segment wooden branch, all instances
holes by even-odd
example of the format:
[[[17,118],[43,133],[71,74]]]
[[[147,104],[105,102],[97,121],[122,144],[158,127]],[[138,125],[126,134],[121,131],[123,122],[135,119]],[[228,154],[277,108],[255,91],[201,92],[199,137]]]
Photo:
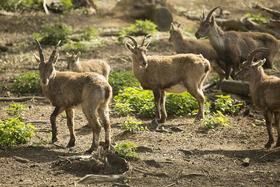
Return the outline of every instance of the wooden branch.
[[[8,12],[4,10],[0,10],[0,15],[7,16],[15,16],[16,14],[12,12]]]
[[[280,12],[276,10],[271,9],[258,4],[256,4],[253,8],[264,11],[272,15],[276,18],[280,18]]]
[[[31,100],[43,101],[47,101],[49,100],[45,97],[33,96],[28,96],[24,97],[0,97],[0,102],[23,102]]]
[[[99,182],[109,182],[120,181],[125,179],[124,175],[99,175],[89,174],[79,180],[78,183],[81,184],[91,184]]]

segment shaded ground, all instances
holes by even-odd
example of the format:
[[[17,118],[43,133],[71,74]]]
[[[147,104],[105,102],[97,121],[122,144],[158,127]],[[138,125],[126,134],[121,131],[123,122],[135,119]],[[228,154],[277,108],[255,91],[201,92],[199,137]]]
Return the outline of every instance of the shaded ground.
[[[250,117],[236,116],[231,118],[231,127],[219,130],[206,132],[198,122],[194,122],[194,118],[186,117],[169,119],[165,125],[165,129],[171,129],[176,126],[183,131],[177,132],[161,132],[151,131],[124,135],[118,124],[126,119],[112,116],[112,142],[128,139],[135,142],[139,145],[151,148],[152,152],[139,153],[139,160],[131,161],[131,169],[127,174],[129,186],[269,186],[280,186],[280,150],[264,150],[262,146],[266,143],[267,137],[266,130],[263,122],[255,121],[263,118],[257,114]],[[91,131],[83,127],[87,122],[78,108],[75,120],[76,124],[77,144],[74,149],[64,149],[69,137],[64,113],[58,118],[59,142],[55,145],[49,144],[50,138],[50,125],[45,123],[36,124],[37,134],[28,145],[20,146],[7,150],[0,149],[0,186],[74,186],[79,179],[85,175],[88,171],[74,170],[65,170],[55,164],[59,159],[74,155],[80,155],[90,146],[91,138]],[[130,24],[126,21],[118,18],[104,17],[91,17],[80,15],[68,15],[61,17],[55,16],[50,18],[40,13],[38,18],[34,16],[39,13],[26,13],[20,17],[0,17],[0,44],[13,43],[13,50],[8,53],[0,53],[0,81],[5,84],[17,73],[37,68],[37,64],[32,57],[33,47],[27,47],[22,50],[20,43],[31,42],[31,34],[39,29],[41,24],[57,20],[65,22],[71,25],[76,29],[90,25],[102,28],[111,28],[120,27]],[[83,55],[84,58],[102,58],[107,60],[114,69],[130,69],[129,52],[117,42],[117,38],[106,37],[110,44]],[[239,4],[234,1],[221,1],[217,0],[213,3],[201,1],[187,1],[177,0],[173,2],[187,9],[204,8],[209,9],[216,5],[222,5],[237,14],[243,13],[254,0]],[[47,121],[52,110],[52,105],[32,101],[24,103],[30,108],[25,113],[25,117],[28,121],[37,120]],[[172,47],[167,43],[168,33],[161,33],[156,36],[159,41],[152,48],[150,53],[173,54]],[[5,109],[9,103],[0,103],[0,119],[5,118]],[[248,167],[243,166],[243,158],[251,159]],[[112,183],[100,183],[91,186],[112,186]],[[64,69],[67,64],[59,63],[57,69]],[[184,23],[189,23],[185,18],[179,17],[177,18]],[[278,1],[262,1],[269,5]],[[18,160],[17,156],[26,159],[26,161]],[[4,94],[2,89],[0,94]]]

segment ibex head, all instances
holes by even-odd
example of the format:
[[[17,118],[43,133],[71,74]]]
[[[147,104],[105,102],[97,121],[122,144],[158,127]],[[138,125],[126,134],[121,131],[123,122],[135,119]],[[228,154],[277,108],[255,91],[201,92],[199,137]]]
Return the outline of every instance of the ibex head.
[[[237,77],[237,79],[246,80],[248,81],[250,77],[250,75],[257,75],[257,74],[260,70],[266,61],[266,59],[261,57],[268,53],[268,49],[266,48],[259,48],[254,50],[248,55],[248,56],[246,61],[243,62],[240,68],[241,70],[235,74],[235,77]],[[256,60],[256,61],[253,60],[257,59]]]
[[[180,26],[182,25],[176,22],[172,22],[171,25],[169,32],[170,33],[169,42],[171,42],[177,37],[175,36],[180,34]]]
[[[140,67],[146,68],[148,67],[147,56],[146,58],[147,49],[148,45],[149,47],[150,41],[145,41],[151,37],[151,35],[146,35],[142,41],[141,45],[138,45],[135,39],[130,36],[126,36],[127,38],[131,40],[131,42],[126,41],[125,44],[126,48],[132,52],[137,60],[138,64],[139,62]]]
[[[205,17],[204,12],[202,17],[201,20],[200,25],[196,33],[195,34],[196,38],[202,38],[207,36],[209,32],[210,28],[214,26],[215,20],[214,16],[212,15],[216,9],[221,8],[220,6],[216,7],[209,12],[206,18]]]
[[[81,53],[80,51],[76,53],[72,52],[72,53],[67,52],[66,55],[65,61],[67,62],[67,69],[72,69],[74,64],[77,63],[79,63],[79,60]]]
[[[54,74],[55,70],[53,64],[57,61],[59,56],[58,52],[58,48],[61,41],[60,40],[51,54],[49,60],[47,61],[45,61],[45,59],[42,48],[39,42],[40,41],[35,40],[39,53],[39,58],[38,56],[34,54],[35,58],[39,63],[39,69],[40,73],[41,81],[45,86],[48,85],[49,81],[49,80]]]

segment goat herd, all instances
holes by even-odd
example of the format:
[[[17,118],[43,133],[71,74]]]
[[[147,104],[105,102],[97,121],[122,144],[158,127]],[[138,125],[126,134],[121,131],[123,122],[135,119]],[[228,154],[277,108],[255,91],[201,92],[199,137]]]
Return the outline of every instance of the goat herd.
[[[275,124],[278,134],[278,138],[276,146],[280,146],[280,129],[279,125],[280,115],[280,79],[276,77],[266,75],[262,67],[273,68],[272,62],[279,49],[279,43],[277,39],[268,33],[224,31],[216,24],[213,12],[220,7],[217,7],[210,11],[206,18],[203,16],[198,30],[195,35],[198,39],[208,36],[209,40],[184,39],[179,28],[175,23],[171,25],[169,41],[173,43],[176,52],[181,54],[165,56],[146,56],[150,36],[146,36],[140,44],[133,38],[128,35],[125,45],[132,54],[133,66],[133,71],[135,76],[141,84],[144,89],[152,90],[154,95],[156,117],[154,122],[161,123],[165,123],[167,116],[165,105],[165,91],[178,93],[188,91],[197,101],[199,105],[199,110],[196,119],[202,119],[204,116],[204,107],[205,97],[202,89],[203,83],[210,71],[212,66],[214,71],[218,73],[221,81],[225,78],[242,79],[250,82],[250,91],[254,104],[263,111],[266,123],[269,139],[265,147],[269,149],[274,142],[272,131],[272,124]],[[93,138],[91,147],[85,152],[90,153],[97,149],[99,145],[99,140],[102,124],[105,131],[105,147],[110,148],[110,131],[109,104],[112,97],[112,89],[108,81],[108,76],[110,72],[110,66],[104,61],[100,60],[80,61],[78,55],[70,55],[66,58],[69,68],[73,71],[66,71],[60,72],[55,70],[54,64],[58,59],[58,43],[48,60],[46,60],[40,43],[36,41],[39,53],[39,57],[35,55],[36,60],[39,62],[39,69],[43,93],[47,96],[55,108],[50,118],[52,130],[52,142],[57,142],[57,136],[56,117],[65,110],[67,118],[67,124],[70,134],[70,139],[67,146],[71,147],[75,145],[75,135],[73,127],[74,106],[82,105],[82,110],[87,119],[89,125],[92,129]]]

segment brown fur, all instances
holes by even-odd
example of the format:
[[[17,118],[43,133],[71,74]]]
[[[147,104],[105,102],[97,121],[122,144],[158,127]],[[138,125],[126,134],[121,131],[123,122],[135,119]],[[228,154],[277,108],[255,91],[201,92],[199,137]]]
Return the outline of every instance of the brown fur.
[[[238,74],[239,78],[245,80],[249,81],[250,93],[254,104],[259,110],[263,111],[266,122],[267,130],[269,139],[265,147],[269,149],[274,142],[274,139],[272,133],[272,123],[274,122],[278,135],[278,139],[276,145],[278,148],[280,145],[280,128],[279,124],[280,116],[280,78],[274,76],[270,76],[265,73],[262,67],[265,61],[260,60],[256,62],[250,61],[246,62],[242,70]],[[256,53],[259,50],[255,50]],[[273,119],[274,116],[274,121]]]
[[[56,117],[65,110],[67,118],[67,124],[70,134],[70,139],[67,146],[71,147],[75,145],[74,120],[74,107],[81,104],[84,113],[92,130],[93,136],[92,144],[87,153],[90,153],[98,147],[99,143],[99,138],[101,129],[101,125],[98,118],[99,118],[105,130],[105,144],[106,148],[109,148],[110,142],[110,130],[109,109],[109,105],[112,95],[112,89],[105,78],[105,77],[96,73],[60,72],[56,71],[53,64],[57,61],[58,55],[56,54],[57,49],[55,49],[48,62],[45,62],[43,52],[38,41],[37,44],[39,50],[40,58],[36,57],[37,61],[40,63],[39,68],[43,91],[45,95],[51,102],[55,109],[50,117],[52,129],[52,142],[57,142],[57,136]]]
[[[217,54],[213,47],[211,46],[209,40],[200,40],[189,38],[184,38],[180,28],[173,23],[172,23],[170,31],[170,35],[169,40],[173,45],[177,53],[185,53],[202,54],[205,58],[209,60],[214,71],[218,74],[220,78],[220,82],[224,79],[225,75],[225,74],[224,70],[225,66],[219,59]]]
[[[200,119],[204,117],[204,104],[205,98],[202,89],[203,83],[210,69],[210,62],[201,55],[191,54],[181,54],[166,56],[146,56],[146,49],[148,44],[144,45],[144,41],[142,46],[134,46],[127,42],[126,45],[128,49],[132,52],[133,64],[133,70],[134,74],[144,89],[152,90],[154,94],[156,110],[156,119],[163,123],[166,121],[167,116],[165,108],[165,91],[172,92],[182,92],[187,90],[195,97],[199,104],[199,112],[197,118]],[[174,88],[174,86],[179,86],[179,88],[177,87]]]
[[[217,7],[210,12],[205,20],[202,21],[198,30],[195,34],[197,38],[201,38],[207,36],[209,37],[210,43],[219,55],[220,60],[224,61],[226,65],[226,74],[228,78],[231,73],[231,69],[233,68],[233,76],[239,68],[239,65],[246,59],[250,52],[260,47],[264,47],[269,49],[269,52],[264,56],[267,60],[264,67],[269,68],[273,68],[273,60],[279,50],[279,45],[278,41],[275,37],[271,35],[266,33],[254,32],[247,32],[227,31],[223,31],[216,23],[214,16],[212,16],[213,11],[220,7]]]
[[[66,58],[66,61],[68,65],[67,68],[69,70],[77,72],[94,72],[102,75],[108,80],[109,75],[110,71],[110,67],[107,62],[101,59],[82,60],[79,59],[79,54],[68,54]]]

